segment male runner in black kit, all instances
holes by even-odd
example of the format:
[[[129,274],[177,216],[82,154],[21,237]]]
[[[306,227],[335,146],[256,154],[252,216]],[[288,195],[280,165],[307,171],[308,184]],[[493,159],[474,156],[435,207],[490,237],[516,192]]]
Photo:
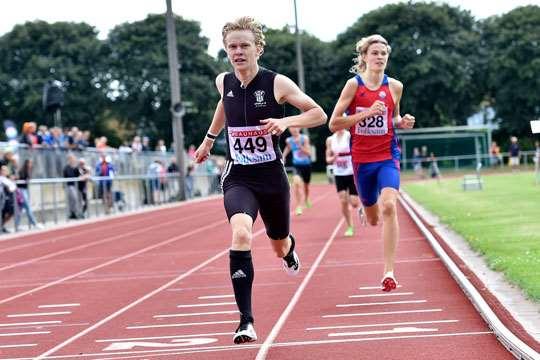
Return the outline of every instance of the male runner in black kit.
[[[240,312],[240,323],[232,340],[238,344],[257,340],[251,306],[251,296],[254,273],[251,255],[252,227],[259,211],[276,255],[283,259],[283,266],[290,275],[297,275],[301,264],[295,251],[295,239],[289,234],[290,213],[290,199],[289,186],[279,147],[279,136],[289,127],[312,127],[324,124],[327,118],[326,114],[310,97],[305,94],[287,77],[259,67],[258,58],[262,55],[265,43],[261,25],[249,17],[243,17],[224,26],[222,31],[224,47],[234,71],[217,75],[216,86],[221,96],[216,108],[214,116],[205,138],[195,153],[195,161],[199,163],[207,159],[215,139],[221,130],[225,128],[227,143],[227,162],[221,179],[224,195],[224,205],[232,230],[232,243],[230,253],[230,272],[237,305]],[[284,103],[288,103],[302,111],[300,115],[284,117]]]

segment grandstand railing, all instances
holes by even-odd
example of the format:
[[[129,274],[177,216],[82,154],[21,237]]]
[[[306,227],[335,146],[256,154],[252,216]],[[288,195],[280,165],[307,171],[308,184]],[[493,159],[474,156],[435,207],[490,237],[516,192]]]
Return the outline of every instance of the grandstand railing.
[[[88,209],[85,214],[78,214],[80,219],[100,217],[111,214],[133,211],[152,206],[179,201],[179,173],[170,173],[158,176],[142,175],[117,175],[113,177],[92,177],[87,181]],[[75,186],[78,188],[78,182],[84,181],[78,178],[51,178],[49,179],[33,179],[29,181],[30,205],[37,222],[47,227],[70,221],[78,221],[69,219],[69,214],[67,183],[76,182]],[[208,196],[214,194],[219,194],[221,189],[218,175],[208,175],[194,174],[186,177],[184,182],[186,199]],[[99,184],[105,181],[112,181],[111,193],[113,202],[111,209],[105,204],[99,190]],[[30,228],[26,214],[22,213],[19,228],[15,228],[14,220],[10,220],[5,226],[9,231],[20,231]],[[82,204],[80,193],[78,198],[79,209]],[[21,211],[15,201],[15,211]]]

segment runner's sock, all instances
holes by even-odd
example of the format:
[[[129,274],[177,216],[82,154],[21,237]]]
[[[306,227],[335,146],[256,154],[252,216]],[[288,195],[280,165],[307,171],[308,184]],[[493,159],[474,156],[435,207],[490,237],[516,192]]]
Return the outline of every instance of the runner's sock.
[[[241,314],[241,323],[254,322],[252,314],[251,300],[252,294],[252,287],[254,276],[254,272],[251,254],[251,251],[246,251],[230,250],[230,273],[236,301],[239,310]]]

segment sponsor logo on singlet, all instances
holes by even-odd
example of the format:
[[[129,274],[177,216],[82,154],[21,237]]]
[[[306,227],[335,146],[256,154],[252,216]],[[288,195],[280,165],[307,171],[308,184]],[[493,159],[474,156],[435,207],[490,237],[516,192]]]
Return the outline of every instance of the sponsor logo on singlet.
[[[266,106],[266,102],[264,99],[265,91],[263,90],[257,90],[252,94],[254,95],[256,100],[254,104],[255,107],[257,108],[264,107]]]

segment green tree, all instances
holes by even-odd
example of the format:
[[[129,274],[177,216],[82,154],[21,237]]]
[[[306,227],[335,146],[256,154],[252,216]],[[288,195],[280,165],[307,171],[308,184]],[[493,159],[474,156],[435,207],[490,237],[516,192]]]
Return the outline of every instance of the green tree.
[[[106,91],[111,102],[114,115],[123,125],[148,136],[153,140],[164,138],[169,144],[172,140],[172,128],[170,110],[170,93],[165,15],[149,15],[145,20],[129,23],[125,23],[114,28],[110,33],[106,42],[111,55],[108,60],[108,72],[103,75],[103,79],[107,82]],[[182,100],[189,105],[184,119],[185,144],[198,143],[202,138],[212,118],[213,110],[212,104],[216,103],[217,97],[213,80],[217,74],[216,63],[207,53],[208,39],[201,37],[199,23],[175,17],[176,34],[181,77]]]
[[[345,70],[351,67],[355,43],[365,36],[376,33],[380,34],[386,38],[392,47],[387,73],[403,82],[405,87],[404,96],[401,102],[402,113],[407,112],[414,114],[417,119],[417,126],[421,127],[464,124],[467,117],[478,110],[478,106],[483,95],[480,87],[474,83],[475,78],[476,56],[480,35],[476,28],[475,22],[470,13],[451,6],[432,3],[409,3],[387,5],[364,15],[353,25],[338,37],[335,43],[336,67],[343,69],[339,76],[340,89],[351,74],[347,75]]]
[[[65,90],[65,105],[62,110],[62,124],[66,126],[76,125],[84,129],[94,130],[95,119],[103,110],[104,100],[95,76],[100,71],[101,61],[106,55],[105,50],[96,35],[96,30],[89,24],[61,22],[50,24],[43,21],[36,21],[14,26],[13,30],[0,38],[0,95],[2,99],[0,105],[0,118],[12,118],[20,125],[22,121],[32,120],[49,125],[53,123],[51,115],[42,111],[42,96],[44,84],[49,80],[54,79],[61,81]]]
[[[522,137],[528,137],[530,133],[529,121],[540,117],[540,6],[526,6],[517,8],[501,16],[491,17],[482,22],[482,41],[487,50],[486,56],[485,77],[488,87],[487,96],[496,112],[501,129],[497,135],[507,141],[509,135],[516,135]]]
[[[305,92],[311,97],[330,115],[338,95],[329,90],[334,79],[330,76],[333,64],[330,45],[307,33],[301,32],[301,40],[305,79]],[[298,83],[298,77],[296,57],[295,34],[285,28],[280,30],[268,29],[265,34],[267,41],[265,51],[260,60],[261,65],[271,70],[281,73]],[[330,134],[328,127],[325,125],[309,130],[311,141],[317,150],[317,164],[319,168],[325,164],[324,155],[326,137]],[[287,115],[296,114],[297,110],[287,105],[286,110]]]

